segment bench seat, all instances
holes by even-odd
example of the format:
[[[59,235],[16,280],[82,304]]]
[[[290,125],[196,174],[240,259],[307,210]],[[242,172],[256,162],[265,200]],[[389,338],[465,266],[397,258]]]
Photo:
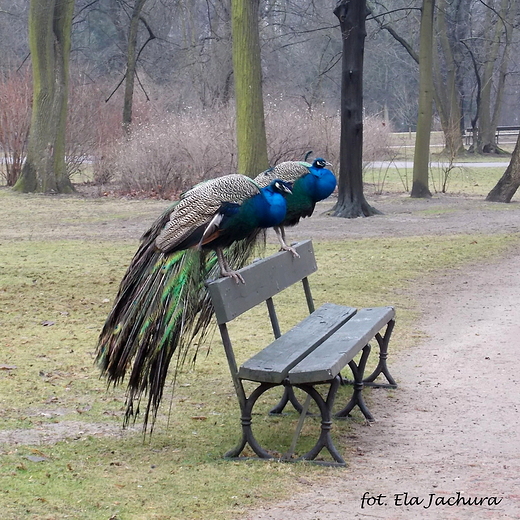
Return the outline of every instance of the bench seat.
[[[301,362],[308,354],[312,352],[352,318],[357,310],[354,308],[328,303],[316,310],[292,329],[278,338],[268,346],[245,362],[239,369],[238,374],[239,378],[253,381],[280,384],[287,378],[290,370]]]
[[[289,371],[288,377],[289,383],[294,384],[325,382],[334,379],[340,372],[375,336],[385,326],[395,317],[394,307],[362,308],[332,335]]]

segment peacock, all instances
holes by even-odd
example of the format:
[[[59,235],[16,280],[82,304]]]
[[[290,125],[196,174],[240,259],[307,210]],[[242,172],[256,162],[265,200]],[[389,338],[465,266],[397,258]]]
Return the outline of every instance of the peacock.
[[[152,430],[161,400],[168,371],[173,355],[176,354],[174,380],[197,336],[200,342],[208,331],[213,312],[205,286],[206,279],[221,276],[233,277],[237,283],[243,282],[240,274],[230,269],[230,264],[240,267],[245,264],[257,240],[258,230],[281,224],[286,214],[286,196],[291,193],[291,184],[281,179],[273,179],[262,187],[245,175],[232,174],[200,183],[181,195],[180,200],[167,209],[142,236],[140,245],[122,279],[116,299],[99,336],[96,354],[96,361],[109,384],[119,385],[129,373],[124,426],[139,415],[142,396],[147,396],[143,427],[145,432],[150,421]],[[193,360],[198,352],[195,347]]]
[[[254,180],[260,186],[266,186],[276,178],[292,183],[292,194],[287,197],[287,209],[285,219],[274,228],[281,245],[281,249],[289,251],[294,255],[298,256],[295,250],[286,244],[285,237],[285,227],[295,226],[302,218],[311,216],[314,211],[316,203],[325,199],[333,193],[337,183],[336,178],[330,169],[325,167],[332,165],[323,158],[316,158],[312,164],[302,161],[289,161],[283,162],[261,173]]]

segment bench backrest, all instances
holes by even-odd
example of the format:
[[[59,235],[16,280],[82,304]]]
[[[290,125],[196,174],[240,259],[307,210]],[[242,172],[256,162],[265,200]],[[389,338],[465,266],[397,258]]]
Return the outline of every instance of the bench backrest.
[[[292,246],[301,257],[296,258],[289,252],[283,251],[264,259],[260,259],[245,267],[239,271],[246,284],[236,283],[232,278],[221,278],[208,284],[208,288],[213,304],[217,321],[219,325],[226,323],[259,304],[268,300],[281,291],[302,280],[317,270],[317,266],[311,240],[305,240]],[[309,307],[311,308],[310,293],[306,290]]]

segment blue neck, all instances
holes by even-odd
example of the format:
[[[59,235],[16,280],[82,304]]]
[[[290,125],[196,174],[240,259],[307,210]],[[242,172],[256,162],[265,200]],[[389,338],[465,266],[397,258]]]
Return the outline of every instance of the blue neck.
[[[306,183],[306,187],[309,191],[309,193],[315,202],[317,202],[326,199],[333,192],[336,187],[337,182],[335,176],[329,169],[316,167],[312,165],[309,169],[311,175],[307,175],[305,179]]]
[[[285,217],[287,207],[285,197],[280,193],[274,190],[271,185],[261,189],[261,195],[256,196],[259,200],[257,201],[258,209],[259,227],[266,228],[275,226],[281,223]],[[260,201],[261,198],[265,201],[262,205]]]

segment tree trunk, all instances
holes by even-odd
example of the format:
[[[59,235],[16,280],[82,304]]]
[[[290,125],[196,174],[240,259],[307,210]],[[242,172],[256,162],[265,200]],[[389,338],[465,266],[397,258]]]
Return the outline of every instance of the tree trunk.
[[[269,167],[262,89],[262,78],[259,33],[259,0],[232,0],[232,9],[233,66],[234,72],[236,111],[236,123],[238,158],[238,172],[253,177]]]
[[[448,6],[447,0],[440,0],[437,11],[437,33],[440,46],[446,67],[444,84],[440,85],[439,80],[443,81],[438,60],[434,60],[434,90],[437,94],[435,101],[445,137],[446,152],[452,158],[464,151],[462,131],[463,131],[463,121],[459,88],[460,81],[458,77],[460,70],[455,60],[454,49],[458,42],[453,40],[448,29],[446,18]]]
[[[365,22],[367,13],[366,0],[340,0],[333,12],[339,20],[342,34],[342,51],[341,119],[340,154],[340,164],[338,184],[338,200],[332,211],[333,216],[353,218],[381,213],[367,203],[363,193],[363,166],[362,162],[363,140],[363,73],[364,43],[366,35]]]
[[[520,12],[518,2],[507,2],[507,0],[502,0],[500,20],[503,27],[503,37],[501,35],[501,40],[503,39],[504,43],[502,54],[498,68],[496,84],[495,88],[496,92],[491,120],[491,125],[495,134],[503,107],[502,103],[504,95],[506,79],[510,73],[509,66],[511,52],[514,42],[512,33],[516,25],[506,22],[504,24],[504,20],[517,20]],[[496,153],[503,153],[497,142],[494,151]],[[493,137],[493,143],[495,142]]]
[[[430,140],[433,109],[433,77],[432,73],[433,57],[433,17],[435,0],[423,0],[420,33],[419,68],[419,108],[415,148],[414,152],[413,183],[410,197],[421,198],[432,197],[428,186],[430,149]]]
[[[511,44],[510,27],[503,20],[514,19],[515,12],[511,10],[515,8],[515,3],[510,4],[509,0],[502,0],[499,13],[495,9],[488,8],[487,24],[493,34],[489,38],[486,48],[485,61],[482,67],[481,90],[481,98],[479,110],[480,120],[477,147],[478,153],[502,153],[495,140],[496,129],[500,110],[500,103],[503,96],[504,79],[507,68],[509,53],[509,48]],[[496,84],[494,80],[498,63],[499,80]],[[504,45],[503,51],[500,56],[500,51]],[[493,104],[493,96],[495,96],[495,100]]]
[[[438,59],[433,61],[433,66],[435,73],[435,80],[433,86],[433,99],[437,108],[441,122],[442,129],[445,137],[446,149],[453,155],[464,150],[463,141],[463,129],[462,102],[459,98],[460,87],[452,87],[444,83],[444,77],[440,70],[440,66]],[[379,24],[380,28],[388,31],[395,40],[399,42],[414,61],[419,65],[419,56],[410,43],[395,30],[391,25],[384,23],[380,17],[376,16],[375,21]],[[446,62],[454,60],[453,54],[446,31],[439,27],[439,38],[441,42],[441,46],[446,53]],[[456,81],[460,83],[459,71],[455,71],[455,75]],[[433,55],[438,58],[438,52]],[[448,47],[443,46],[447,43]]]
[[[39,0],[31,0],[29,14],[29,37],[33,74],[33,104],[27,156],[21,175],[14,187],[19,192],[70,193],[74,190],[66,171],[65,158],[65,136],[67,111],[69,63],[71,31],[74,0],[50,0],[46,2]]]
[[[509,164],[504,174],[495,186],[489,193],[485,199],[488,201],[509,203],[520,185],[520,136],[519,136]]]
[[[126,134],[129,136],[132,119],[133,101],[134,87],[136,68],[137,52],[136,54],[138,29],[141,12],[146,0],[136,0],[132,13],[129,29],[127,52],[127,61],[124,98],[123,115],[123,128]]]

